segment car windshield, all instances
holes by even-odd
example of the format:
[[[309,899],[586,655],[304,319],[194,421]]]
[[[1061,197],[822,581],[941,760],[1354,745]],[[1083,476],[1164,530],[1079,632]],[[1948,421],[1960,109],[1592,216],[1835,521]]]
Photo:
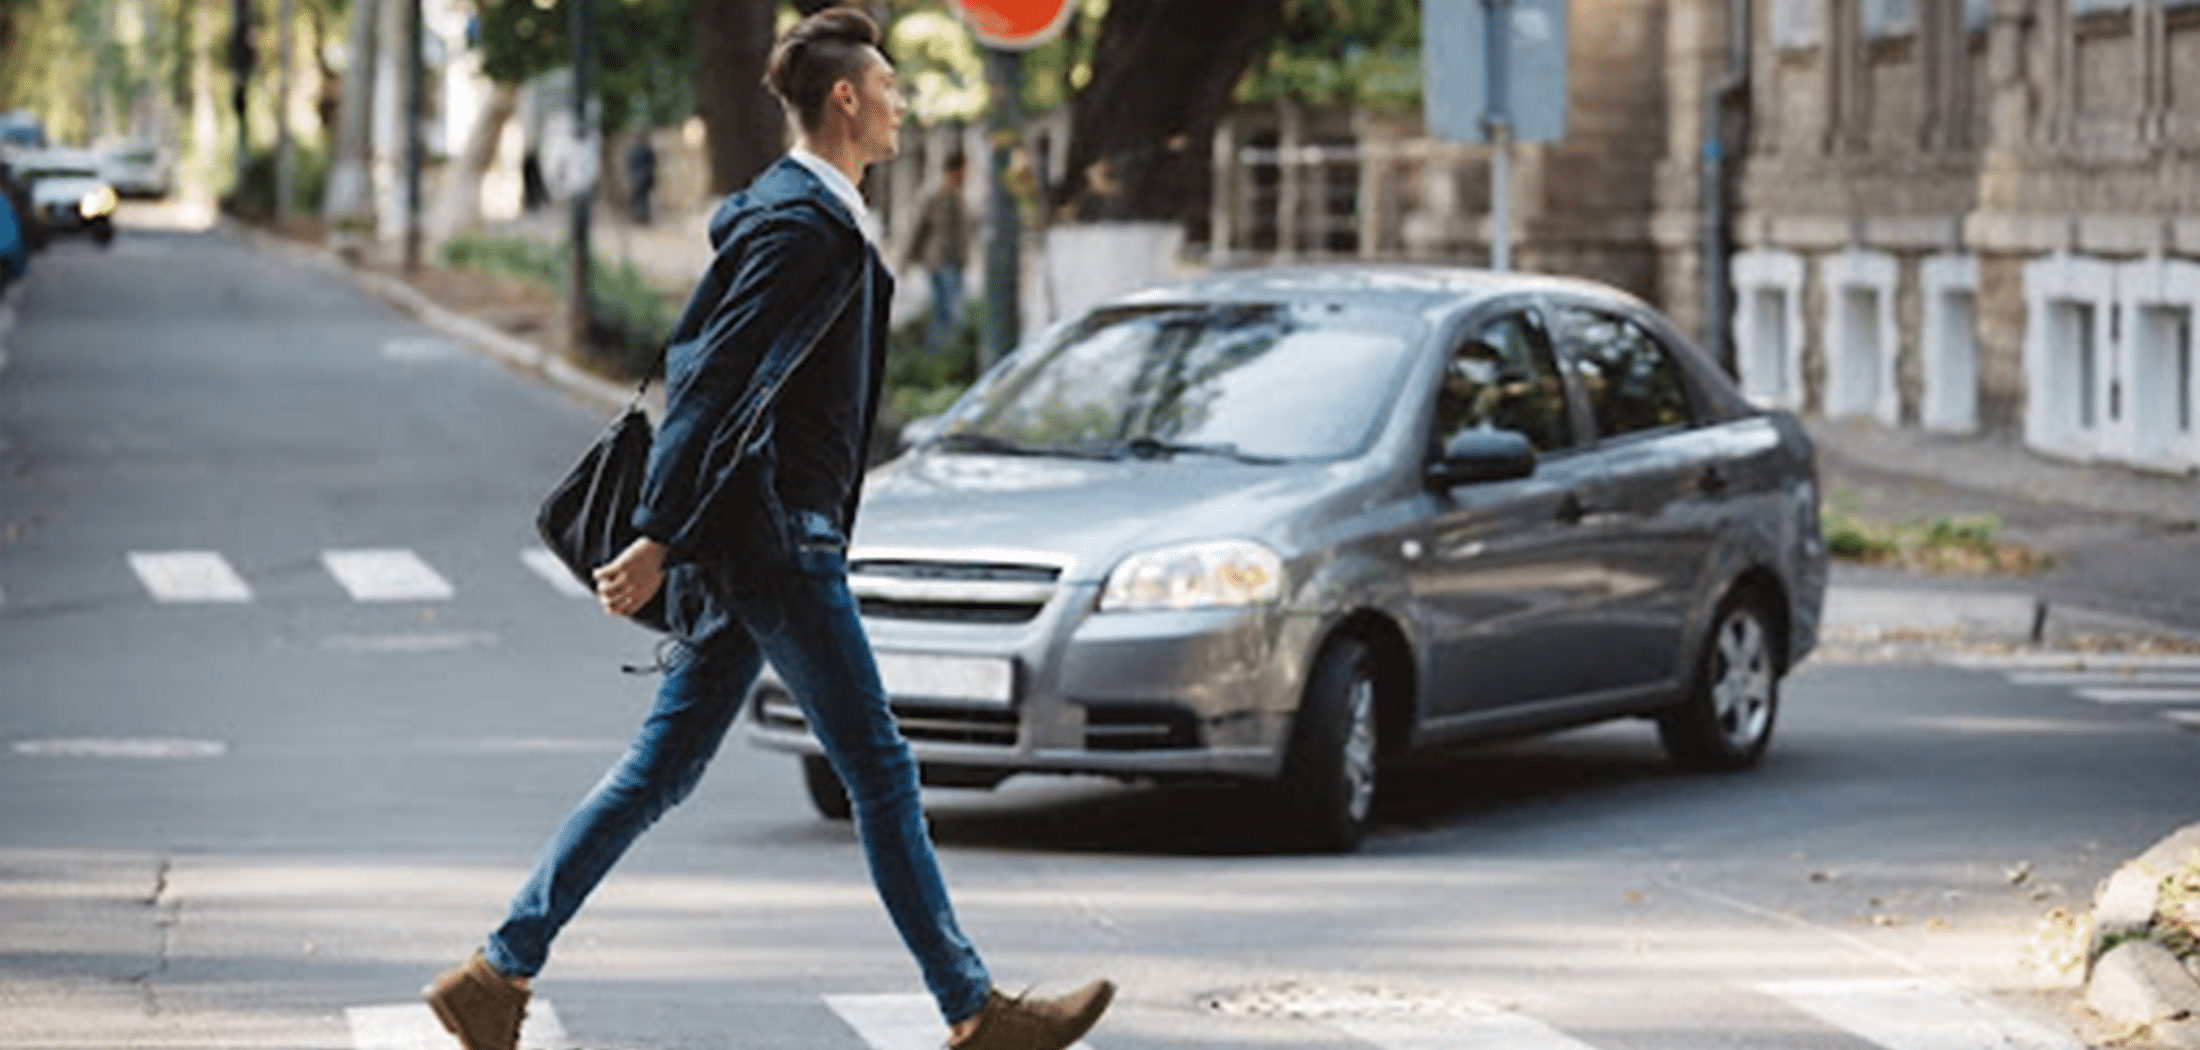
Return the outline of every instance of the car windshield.
[[[1009,370],[944,424],[940,441],[950,451],[1155,458],[1197,454],[1260,461],[1335,458],[1355,454],[1366,444],[1390,404],[1420,323],[1409,315],[1324,304],[1209,304],[1122,307],[1095,311],[1013,361]]]

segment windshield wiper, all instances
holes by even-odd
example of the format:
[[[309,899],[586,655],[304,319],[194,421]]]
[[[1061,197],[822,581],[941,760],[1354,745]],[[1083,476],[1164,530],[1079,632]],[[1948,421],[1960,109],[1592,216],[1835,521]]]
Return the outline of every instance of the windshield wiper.
[[[1143,459],[1151,459],[1177,455],[1199,455],[1227,458],[1250,464],[1272,465],[1287,462],[1283,458],[1244,453],[1235,442],[1197,443],[1173,442],[1146,435],[1117,443],[1117,447],[1129,455]]]
[[[1110,455],[1077,448],[1053,445],[1037,446],[1023,444],[979,432],[959,431],[941,436],[932,443],[941,450],[972,452],[1011,456],[1089,458],[1114,458]]]

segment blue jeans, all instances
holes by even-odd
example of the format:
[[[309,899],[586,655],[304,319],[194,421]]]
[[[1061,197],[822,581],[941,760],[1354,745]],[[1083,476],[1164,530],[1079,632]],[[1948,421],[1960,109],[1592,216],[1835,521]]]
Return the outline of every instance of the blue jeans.
[[[938,350],[962,325],[962,303],[963,281],[962,266],[955,264],[944,264],[930,271],[931,313],[926,345],[927,350]]]
[[[692,790],[732,724],[765,659],[769,659],[802,709],[851,798],[854,820],[877,891],[944,1016],[951,1023],[975,1014],[986,1000],[992,982],[973,945],[958,927],[920,805],[917,765],[894,719],[845,577],[845,541],[817,515],[804,514],[792,570],[754,581],[730,599],[736,624],[678,650],[640,732],[625,754],[552,835],[483,952],[490,965],[505,975],[531,977],[544,966],[551,942],[610,868],[643,831]]]

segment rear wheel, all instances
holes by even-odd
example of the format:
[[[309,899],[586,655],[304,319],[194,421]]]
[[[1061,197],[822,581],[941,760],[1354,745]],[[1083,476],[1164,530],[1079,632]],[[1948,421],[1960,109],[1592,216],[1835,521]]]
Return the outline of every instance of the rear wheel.
[[[1683,702],[1659,717],[1660,737],[1670,756],[1687,768],[1709,771],[1739,770],[1755,765],[1770,742],[1778,708],[1779,666],[1771,619],[1759,598],[1740,593],[1723,601],[1705,638]]]
[[[845,790],[836,773],[823,756],[803,756],[800,760],[805,788],[811,803],[820,816],[830,820],[849,820],[852,815],[852,807]]]
[[[1377,681],[1368,648],[1358,640],[1342,637],[1330,643],[1316,663],[1298,712],[1280,786],[1291,841],[1312,851],[1344,853],[1356,849],[1365,835],[1376,790],[1378,746],[1377,723]]]

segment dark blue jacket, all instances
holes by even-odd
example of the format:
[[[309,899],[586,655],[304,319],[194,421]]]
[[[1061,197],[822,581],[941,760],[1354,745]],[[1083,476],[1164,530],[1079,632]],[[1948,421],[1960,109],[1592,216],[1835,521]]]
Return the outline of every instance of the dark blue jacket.
[[[675,628],[691,620],[683,634],[707,634],[677,607],[698,599],[690,590],[735,586],[752,573],[786,567],[791,556],[790,524],[772,486],[773,412],[785,381],[812,353],[857,350],[870,360],[860,447],[867,447],[882,377],[893,280],[850,214],[813,173],[784,157],[720,207],[710,223],[715,256],[673,332],[666,356],[667,410],[654,443],[636,526],[642,534],[666,544]],[[852,530],[861,485],[858,477],[839,520]]]

